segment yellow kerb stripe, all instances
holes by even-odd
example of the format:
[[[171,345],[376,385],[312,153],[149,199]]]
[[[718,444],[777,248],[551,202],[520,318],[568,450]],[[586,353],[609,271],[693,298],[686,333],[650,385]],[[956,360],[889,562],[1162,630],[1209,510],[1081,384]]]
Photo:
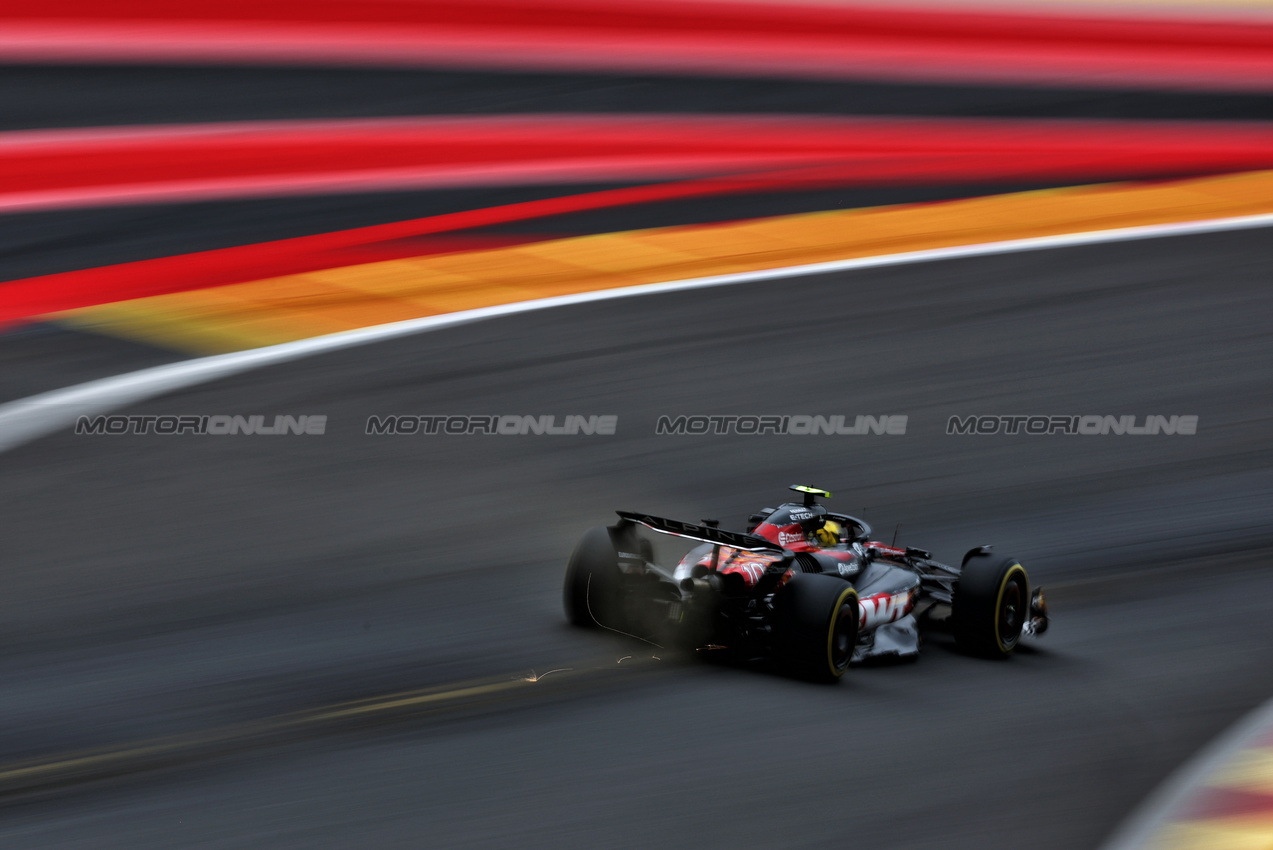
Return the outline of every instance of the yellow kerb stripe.
[[[1273,212],[1273,170],[1153,184],[1110,184],[1019,193],[956,201],[801,214],[716,225],[661,228],[564,239],[506,248],[371,263],[141,299],[55,314],[52,318],[81,327],[195,353],[216,353],[262,346],[371,325],[547,297],[628,286],[879,255],[1035,237]]]
[[[1209,778],[1207,784],[1213,787],[1230,789],[1252,793],[1269,795],[1273,798],[1273,748],[1252,748],[1240,752],[1230,761]],[[1270,799],[1270,810],[1273,814],[1273,799]]]
[[[1266,816],[1222,818],[1172,824],[1164,828],[1147,846],[1147,850],[1268,850],[1273,847],[1273,814]]]

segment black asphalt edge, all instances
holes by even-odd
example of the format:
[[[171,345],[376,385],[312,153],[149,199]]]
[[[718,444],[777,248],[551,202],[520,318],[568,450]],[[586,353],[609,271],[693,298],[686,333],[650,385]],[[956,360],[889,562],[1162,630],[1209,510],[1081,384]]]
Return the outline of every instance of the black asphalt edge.
[[[915,115],[939,117],[1034,117],[1163,120],[1273,120],[1273,97],[1263,93],[1166,91],[1157,89],[894,82],[867,80],[798,80],[760,75],[721,75],[512,72],[505,71],[254,66],[119,64],[80,65],[0,64],[0,130],[184,122],[455,114],[519,114],[550,112],[798,113],[824,115]]]

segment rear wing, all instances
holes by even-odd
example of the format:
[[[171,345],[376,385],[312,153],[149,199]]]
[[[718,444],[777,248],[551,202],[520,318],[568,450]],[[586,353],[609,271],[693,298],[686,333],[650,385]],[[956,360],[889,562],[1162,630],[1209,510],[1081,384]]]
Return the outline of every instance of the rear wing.
[[[768,540],[758,536],[730,531],[699,524],[695,524],[632,512],[616,511],[622,520],[642,525],[656,532],[747,551],[782,553],[784,549]]]

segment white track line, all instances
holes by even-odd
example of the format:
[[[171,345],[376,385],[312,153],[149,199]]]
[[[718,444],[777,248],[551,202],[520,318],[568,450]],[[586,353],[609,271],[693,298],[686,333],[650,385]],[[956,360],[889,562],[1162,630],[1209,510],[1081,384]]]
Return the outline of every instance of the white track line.
[[[171,392],[260,368],[324,353],[499,317],[564,306],[639,296],[871,268],[1126,241],[1257,228],[1273,225],[1273,213],[1248,216],[1127,228],[959,246],[641,285],[546,298],[379,325],[244,351],[187,360],[84,383],[0,405],[0,453],[73,425],[79,416],[96,416]]]

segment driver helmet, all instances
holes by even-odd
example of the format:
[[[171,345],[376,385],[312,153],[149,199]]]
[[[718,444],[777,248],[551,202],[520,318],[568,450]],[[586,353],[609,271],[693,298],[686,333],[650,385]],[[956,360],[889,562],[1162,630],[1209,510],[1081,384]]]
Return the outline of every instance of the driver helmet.
[[[814,542],[823,547],[832,547],[838,544],[841,540],[842,526],[835,521],[827,520],[814,534]]]

